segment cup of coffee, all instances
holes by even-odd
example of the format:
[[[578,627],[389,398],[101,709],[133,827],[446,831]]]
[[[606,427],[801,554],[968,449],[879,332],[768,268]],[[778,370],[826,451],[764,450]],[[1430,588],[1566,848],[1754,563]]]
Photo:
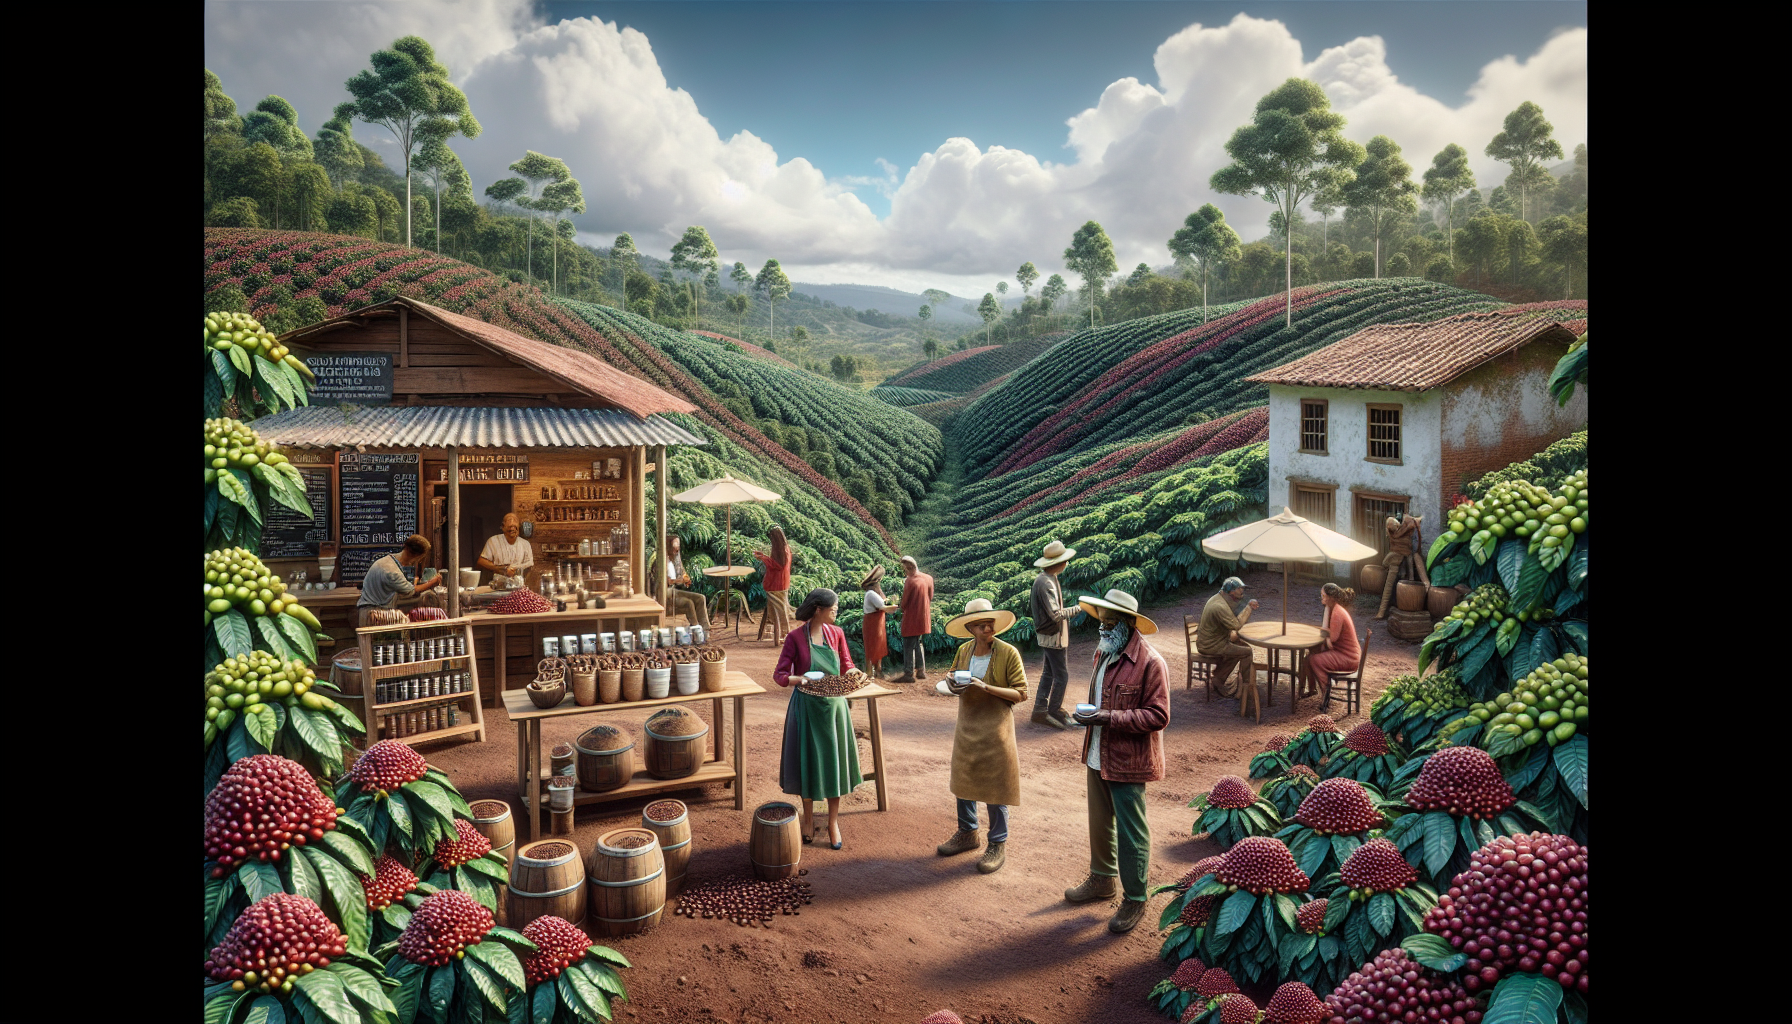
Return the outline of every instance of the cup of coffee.
[[[972,673],[968,670],[957,670],[953,673],[956,682],[962,685],[970,682],[972,678]]]
[[[1078,703],[1075,707],[1075,713],[1080,716],[1086,716],[1098,710],[1098,706],[1093,704],[1085,703]]]
[[[824,678],[826,674],[820,671],[809,671],[804,674],[804,677],[812,681],[818,681]]]

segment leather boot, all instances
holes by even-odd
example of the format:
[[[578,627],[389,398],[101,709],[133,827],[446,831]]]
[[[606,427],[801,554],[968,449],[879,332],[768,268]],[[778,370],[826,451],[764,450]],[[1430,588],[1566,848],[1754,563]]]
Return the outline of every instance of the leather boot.
[[[1065,891],[1064,896],[1067,902],[1079,904],[1111,899],[1119,894],[1118,879],[1114,876],[1091,875],[1077,887]]]
[[[976,832],[960,829],[945,843],[939,845],[936,850],[939,856],[946,857],[978,849],[979,843]]]
[[[1005,862],[1005,841],[990,841],[984,855],[977,864],[977,869],[980,873],[989,874],[1001,869]]]
[[[1143,916],[1147,906],[1147,901],[1123,899],[1108,925],[1109,932],[1117,934],[1123,934],[1133,929]]]
[[[1049,711],[1036,711],[1032,713],[1031,720],[1032,724],[1040,725],[1059,730],[1064,730],[1066,725],[1054,718]]]
[[[916,681],[914,675],[905,673],[904,675],[898,677],[891,681],[898,684],[911,684]]]

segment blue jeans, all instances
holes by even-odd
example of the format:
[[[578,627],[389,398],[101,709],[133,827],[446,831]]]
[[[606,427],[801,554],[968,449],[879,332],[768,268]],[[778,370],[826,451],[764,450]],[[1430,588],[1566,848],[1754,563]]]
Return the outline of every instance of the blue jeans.
[[[1008,805],[986,804],[989,813],[990,825],[989,841],[994,842],[1005,842],[1008,837]],[[958,799],[957,803],[958,829],[968,832],[975,832],[978,828],[978,818],[975,801]]]

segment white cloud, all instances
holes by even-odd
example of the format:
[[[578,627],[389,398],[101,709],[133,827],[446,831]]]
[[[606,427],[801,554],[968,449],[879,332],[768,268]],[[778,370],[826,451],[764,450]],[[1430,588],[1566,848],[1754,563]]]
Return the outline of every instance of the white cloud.
[[[483,138],[458,146],[478,182],[504,176],[504,165],[531,148],[566,159],[583,183],[589,211],[578,222],[582,230],[605,240],[626,229],[649,251],[665,252],[687,224],[705,224],[727,258],[755,265],[772,255],[806,281],[886,284],[979,294],[1029,258],[1048,274],[1061,268],[1061,253],[1077,225],[1098,219],[1113,237],[1120,266],[1168,261],[1163,243],[1192,209],[1213,201],[1248,238],[1262,235],[1271,207],[1256,199],[1214,195],[1206,183],[1227,160],[1222,145],[1265,93],[1293,75],[1321,82],[1358,142],[1385,133],[1400,143],[1417,172],[1449,141],[1464,145],[1484,186],[1503,180],[1505,169],[1481,153],[1506,113],[1528,98],[1543,106],[1566,150],[1587,139],[1587,30],[1559,32],[1529,57],[1506,56],[1485,65],[1462,106],[1451,107],[1400,82],[1378,37],[1363,37],[1324,51],[1309,63],[1283,23],[1239,15],[1221,26],[1191,25],[1162,42],[1154,56],[1155,84],[1128,77],[1110,84],[1092,106],[1065,121],[1074,161],[1057,164],[1018,150],[950,138],[906,168],[880,158],[878,175],[829,177],[802,156],[783,156],[748,130],[723,140],[686,91],[669,86],[645,34],[589,18],[542,25],[524,0],[406,4],[329,4],[329,19],[295,19],[285,4],[210,4],[207,8],[207,60],[239,97],[292,86],[292,67],[267,50],[267,39],[344,79],[366,64],[366,53],[409,31],[427,35],[455,71],[487,126]],[[880,219],[852,190],[870,188],[889,199],[890,214]],[[327,109],[342,96],[335,82],[323,78],[320,99],[304,109]]]

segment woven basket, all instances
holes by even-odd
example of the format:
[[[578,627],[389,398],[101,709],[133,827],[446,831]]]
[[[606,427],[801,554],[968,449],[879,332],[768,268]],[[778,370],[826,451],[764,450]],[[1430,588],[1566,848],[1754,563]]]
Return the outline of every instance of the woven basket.
[[[699,663],[699,681],[701,688],[704,692],[718,692],[725,688],[724,676],[726,669],[726,658],[716,661],[705,660]]]
[[[618,702],[622,695],[622,669],[599,669],[596,677],[597,697],[600,704],[610,704]]]
[[[591,706],[598,703],[598,684],[596,671],[579,671],[575,670],[572,675],[572,687],[576,703],[580,706]]]

